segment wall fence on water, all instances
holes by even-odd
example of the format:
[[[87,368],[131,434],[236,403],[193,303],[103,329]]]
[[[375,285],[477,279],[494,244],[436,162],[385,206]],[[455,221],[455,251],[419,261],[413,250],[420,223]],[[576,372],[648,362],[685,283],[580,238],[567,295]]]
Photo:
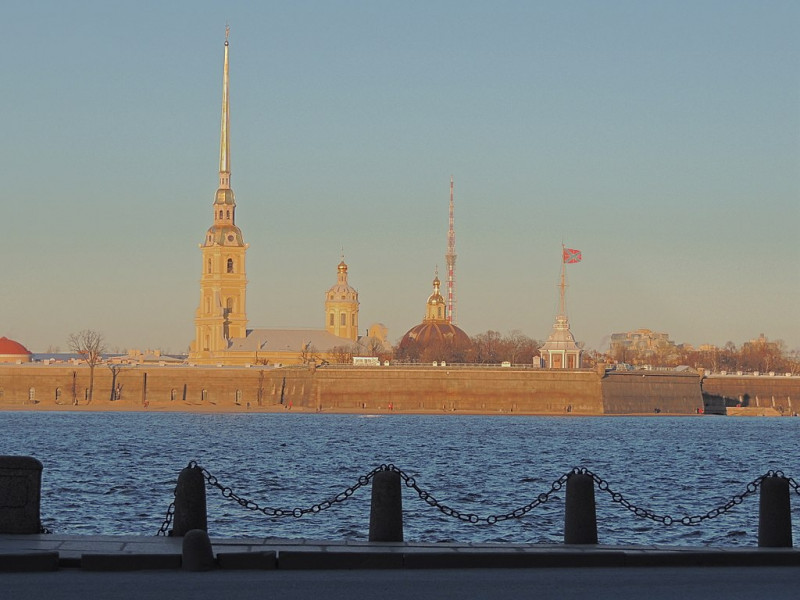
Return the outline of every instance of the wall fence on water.
[[[699,374],[691,372],[657,371],[620,372],[603,369],[557,370],[524,368],[437,366],[399,366],[307,368],[163,366],[151,365],[123,366],[114,373],[107,365],[96,366],[92,404],[95,408],[182,410],[268,410],[293,408],[316,411],[388,411],[392,412],[579,415],[624,414],[696,414],[703,409]],[[0,404],[1,408],[87,406],[90,369],[84,365],[61,365],[23,364],[0,366]]]

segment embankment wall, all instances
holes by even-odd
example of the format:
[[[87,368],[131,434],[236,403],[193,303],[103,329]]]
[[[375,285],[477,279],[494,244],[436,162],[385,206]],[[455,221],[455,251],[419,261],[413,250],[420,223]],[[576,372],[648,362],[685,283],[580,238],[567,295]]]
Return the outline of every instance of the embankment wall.
[[[664,371],[641,371],[625,372],[609,371],[603,379],[603,402],[606,414],[697,414],[702,412],[703,402],[700,385],[700,377],[697,373]]]
[[[586,370],[562,371],[518,368],[424,367],[353,367],[299,368],[166,366],[144,365],[121,368],[115,376],[106,365],[96,366],[93,400],[88,405],[89,369],[84,365],[22,365],[0,365],[0,408],[13,408],[124,410],[280,410],[337,411],[450,413],[580,415],[625,414],[695,414],[702,405],[699,375],[684,373],[635,373]],[[112,389],[118,392],[112,400]]]
[[[781,414],[793,414],[800,413],[800,376],[768,375],[710,375],[703,378],[702,383],[702,390],[705,397],[723,403],[728,407],[735,407],[739,405],[744,408],[774,409]]]

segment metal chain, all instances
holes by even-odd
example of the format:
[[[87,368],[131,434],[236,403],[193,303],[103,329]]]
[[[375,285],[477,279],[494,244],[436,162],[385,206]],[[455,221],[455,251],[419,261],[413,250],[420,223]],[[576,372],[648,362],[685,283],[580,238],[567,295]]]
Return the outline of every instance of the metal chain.
[[[507,513],[482,517],[472,513],[463,513],[437,500],[433,495],[419,487],[414,478],[392,464],[386,466],[386,470],[397,472],[407,487],[414,489],[422,500],[431,506],[437,508],[444,514],[466,522],[475,524],[483,522],[491,524],[511,519],[519,519],[535,508],[548,501],[553,494],[561,490],[569,477],[571,473],[566,473],[553,482],[549,490],[540,494],[530,503]]]
[[[171,524],[173,520],[175,509],[175,505],[174,500],[169,506],[167,510],[165,518],[162,524],[157,533],[157,536],[167,536],[171,534],[169,532]]]
[[[360,488],[370,483],[376,473],[383,471],[396,472],[407,487],[413,489],[422,500],[447,516],[475,524],[479,523],[494,524],[505,520],[521,518],[534,509],[550,500],[555,493],[560,492],[573,474],[590,476],[599,490],[608,493],[611,499],[638,517],[648,519],[669,526],[676,523],[689,526],[698,524],[721,515],[742,503],[745,498],[756,493],[763,480],[768,477],[779,477],[787,480],[791,488],[800,496],[800,484],[792,478],[787,478],[782,471],[771,470],[748,483],[742,493],[734,495],[730,500],[702,514],[675,518],[670,515],[661,515],[632,503],[620,493],[612,490],[606,481],[585,467],[575,467],[555,480],[547,491],[539,494],[530,503],[503,514],[485,516],[459,511],[439,501],[429,492],[419,487],[414,477],[392,464],[383,464],[358,478],[357,482],[333,497],[306,508],[287,509],[264,507],[253,501],[237,495],[230,487],[224,485],[210,472],[195,461],[190,461],[188,467],[200,469],[208,485],[220,490],[223,497],[234,501],[244,508],[260,512],[269,517],[293,517],[298,518],[310,513],[318,513],[350,498]],[[174,516],[175,506],[173,501],[169,506],[163,523],[156,535],[167,535]]]
[[[743,502],[745,498],[756,493],[764,479],[768,477],[778,477],[787,479],[782,471],[769,471],[747,484],[743,493],[734,495],[729,501],[714,508],[703,514],[687,516],[678,519],[668,515],[660,515],[650,510],[637,506],[626,499],[621,493],[615,492],[610,488],[608,482],[587,469],[577,467],[572,470],[572,474],[583,474],[591,477],[599,490],[609,493],[613,502],[618,503],[638,517],[652,520],[669,526],[675,523],[688,526],[700,524],[704,521],[722,515]],[[792,478],[788,481],[799,495],[800,487]]]
[[[200,469],[208,484],[219,489],[223,497],[234,501],[244,508],[260,512],[269,517],[284,517],[291,516],[297,518],[310,513],[318,513],[346,500],[352,496],[358,489],[370,483],[376,472],[386,470],[386,465],[375,468],[366,475],[359,477],[356,483],[333,497],[315,504],[307,508],[286,509],[267,507],[262,507],[257,503],[236,494],[231,488],[220,483],[218,479],[203,467],[193,461],[188,464],[190,468],[196,467]]]
[[[787,478],[786,478],[790,487],[794,490],[796,494],[800,495],[800,485],[797,481],[790,477],[789,477]],[[779,476],[783,476],[783,473],[779,471],[775,472],[782,474]]]

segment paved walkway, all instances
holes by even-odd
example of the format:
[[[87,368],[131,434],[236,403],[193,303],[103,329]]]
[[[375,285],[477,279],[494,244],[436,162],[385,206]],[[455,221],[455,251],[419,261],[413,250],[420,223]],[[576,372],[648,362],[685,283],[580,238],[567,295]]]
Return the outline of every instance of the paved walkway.
[[[519,598],[598,599],[698,600],[767,597],[773,600],[796,598],[800,572],[800,550],[741,548],[732,549],[643,546],[576,546],[528,544],[449,544],[334,542],[317,540],[253,539],[211,539],[216,568],[205,573],[182,570],[182,538],[128,536],[0,535],[0,594],[0,598],[64,600],[99,598],[107,600],[236,598],[242,600],[270,597],[304,600],[332,600],[362,597],[386,600],[413,598],[510,600]]]
[[[800,550],[793,549],[638,546],[514,544],[501,543],[487,544],[421,543],[412,542],[386,543],[351,541],[293,540],[277,538],[250,538],[232,539],[210,538],[217,568],[227,570],[390,569],[592,567],[707,566],[800,566]],[[183,538],[147,536],[87,536],[51,534],[21,535],[0,534],[0,571],[39,571],[63,569],[80,569],[90,571],[116,571],[181,569]]]

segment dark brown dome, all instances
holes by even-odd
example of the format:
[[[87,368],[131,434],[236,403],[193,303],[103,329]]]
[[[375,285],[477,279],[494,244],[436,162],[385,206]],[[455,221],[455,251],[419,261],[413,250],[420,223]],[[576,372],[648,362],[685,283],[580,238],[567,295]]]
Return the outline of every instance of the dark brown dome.
[[[461,348],[465,349],[471,347],[471,342],[469,336],[462,330],[456,326],[446,322],[432,322],[428,321],[415,326],[406,333],[401,340],[399,346],[402,351],[413,344],[418,345],[420,352],[437,344],[446,344],[456,348]]]

